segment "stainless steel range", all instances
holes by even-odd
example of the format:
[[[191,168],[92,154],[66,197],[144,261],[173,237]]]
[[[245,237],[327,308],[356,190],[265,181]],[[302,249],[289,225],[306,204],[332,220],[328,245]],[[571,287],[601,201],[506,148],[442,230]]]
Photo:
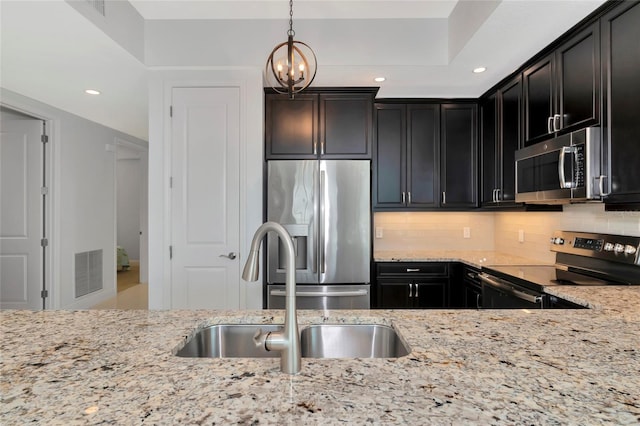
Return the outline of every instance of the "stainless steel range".
[[[565,308],[578,307],[545,294],[545,288],[560,285],[640,285],[640,237],[564,231],[556,231],[550,240],[550,249],[556,253],[556,265],[514,265],[485,267],[479,277],[482,282],[483,308]]]

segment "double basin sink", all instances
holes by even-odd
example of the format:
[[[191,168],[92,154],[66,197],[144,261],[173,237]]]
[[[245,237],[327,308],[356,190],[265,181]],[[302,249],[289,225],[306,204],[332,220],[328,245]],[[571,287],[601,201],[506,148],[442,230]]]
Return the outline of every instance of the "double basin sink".
[[[410,354],[410,349],[393,328],[385,325],[371,324],[323,324],[306,326],[300,333],[302,358],[398,358]],[[220,324],[210,326],[200,330],[175,354],[180,357],[235,358],[257,358],[278,357],[280,352],[267,350],[262,346],[256,346],[253,337],[258,329],[267,332],[279,330],[282,326],[274,324]]]

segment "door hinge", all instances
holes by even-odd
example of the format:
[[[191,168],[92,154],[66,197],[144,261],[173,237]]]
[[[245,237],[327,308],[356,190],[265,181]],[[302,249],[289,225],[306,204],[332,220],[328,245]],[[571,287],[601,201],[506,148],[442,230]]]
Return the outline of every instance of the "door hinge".
[[[43,143],[47,143],[48,141],[48,135],[44,134],[42,135],[41,136],[41,142]]]
[[[48,290],[42,290],[41,293],[41,298],[47,298],[48,296]]]
[[[169,110],[170,114],[170,117],[174,116],[173,115],[173,108],[171,105],[169,109],[170,111]]]
[[[171,245],[169,247],[169,256],[171,260],[173,256],[173,249]]]
[[[43,238],[42,240],[41,238],[41,246],[43,247],[47,247],[48,245],[48,240],[47,238]]]

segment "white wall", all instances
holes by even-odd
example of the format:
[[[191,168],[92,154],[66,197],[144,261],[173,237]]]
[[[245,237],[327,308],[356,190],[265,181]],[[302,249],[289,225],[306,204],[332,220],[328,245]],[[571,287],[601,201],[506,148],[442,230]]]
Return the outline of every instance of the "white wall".
[[[169,107],[171,103],[171,91],[173,87],[240,87],[240,118],[241,122],[240,149],[240,245],[239,260],[241,265],[245,263],[253,234],[262,222],[263,202],[263,143],[264,100],[261,69],[159,70],[151,71],[149,87],[149,275],[149,309],[171,309],[171,272],[169,258],[169,246],[171,242],[171,225],[169,188],[170,168],[170,126]],[[249,283],[241,280],[240,297],[240,308],[260,309],[262,305],[262,282],[260,278],[257,282]]]
[[[10,91],[0,88],[0,98],[3,104],[18,110],[25,111],[48,121],[52,157],[49,171],[51,218],[48,234],[53,258],[49,273],[52,284],[49,308],[71,309],[76,308],[87,308],[115,294],[116,279],[115,264],[115,144],[116,139],[124,139],[146,147],[146,142]],[[74,268],[75,254],[79,252],[103,249],[103,290],[77,299],[74,294]]]

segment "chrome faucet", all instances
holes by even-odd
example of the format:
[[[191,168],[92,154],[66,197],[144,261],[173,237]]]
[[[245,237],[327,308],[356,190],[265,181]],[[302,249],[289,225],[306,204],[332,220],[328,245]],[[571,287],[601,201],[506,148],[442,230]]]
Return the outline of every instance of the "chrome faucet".
[[[242,278],[246,281],[257,281],[259,269],[259,252],[262,239],[269,231],[276,232],[284,244],[286,256],[286,310],[283,330],[264,334],[259,328],[254,337],[255,343],[269,351],[273,350],[280,351],[281,357],[281,371],[290,374],[297,374],[301,368],[301,350],[296,311],[295,253],[292,239],[287,230],[281,225],[275,222],[266,222],[257,229],[253,238],[249,255],[243,271]]]

